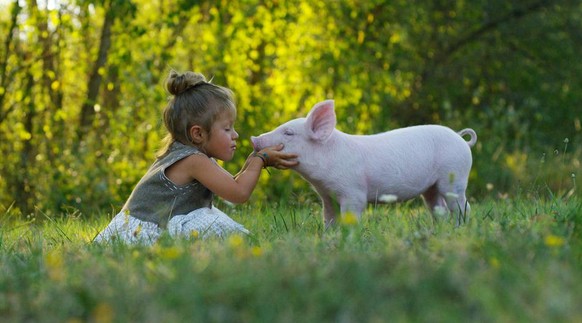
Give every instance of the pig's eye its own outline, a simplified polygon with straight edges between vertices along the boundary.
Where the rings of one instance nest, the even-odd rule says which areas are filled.
[[[294,134],[293,130],[291,129],[285,129],[284,131],[284,135],[287,136],[293,136]]]

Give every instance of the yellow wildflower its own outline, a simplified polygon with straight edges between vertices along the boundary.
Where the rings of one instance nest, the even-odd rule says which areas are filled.
[[[554,235],[547,235],[544,240],[545,244],[549,247],[560,247],[564,245],[565,244],[565,240],[561,237]]]
[[[44,258],[47,272],[50,279],[54,281],[61,281],[65,278],[65,274],[64,261],[63,256],[61,252],[57,250],[52,250],[47,253]]]
[[[500,267],[500,263],[498,259],[494,257],[490,258],[489,262],[492,267],[496,269],[498,269]]]
[[[244,241],[243,237],[237,234],[233,235],[231,235],[228,239],[228,243],[231,248],[237,248],[241,247]]]
[[[128,209],[124,210],[124,224],[127,225],[128,225],[130,217],[130,213]]]
[[[95,322],[102,323],[106,323],[113,322],[114,312],[112,308],[109,304],[105,303],[100,303],[93,309],[92,313],[93,321]]]
[[[139,224],[136,229],[133,233],[134,238],[135,237],[138,237],[142,229],[142,226],[143,225]]]
[[[177,259],[181,254],[181,250],[176,246],[170,246],[172,247],[165,248],[161,248],[159,252],[160,257],[163,259],[170,260]]]
[[[351,226],[355,225],[358,223],[358,219],[356,215],[353,213],[349,212],[345,214],[344,214],[341,219],[340,222],[342,225]]]
[[[251,254],[256,257],[259,257],[263,255],[263,249],[261,247],[257,246],[253,246],[251,249]]]

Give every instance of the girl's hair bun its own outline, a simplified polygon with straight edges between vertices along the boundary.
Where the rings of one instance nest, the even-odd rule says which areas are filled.
[[[195,86],[200,84],[207,83],[205,76],[199,73],[189,71],[184,73],[180,73],[176,71],[172,70],[166,82],[166,88],[169,93],[175,96],[183,93],[189,89]]]

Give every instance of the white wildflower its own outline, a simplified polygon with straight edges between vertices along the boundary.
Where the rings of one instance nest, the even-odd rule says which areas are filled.
[[[447,192],[445,195],[447,199],[458,199],[459,197],[459,195],[451,192]]]
[[[447,215],[448,211],[445,207],[441,206],[436,206],[434,209],[434,214],[438,217],[445,217]]]
[[[380,196],[379,195],[378,201],[385,203],[393,203],[397,201],[398,199],[399,198],[395,195],[391,194],[384,194]]]

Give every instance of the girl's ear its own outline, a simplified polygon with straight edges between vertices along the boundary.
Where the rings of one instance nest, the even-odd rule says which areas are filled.
[[[197,125],[193,125],[189,130],[190,134],[190,138],[191,138],[193,143],[197,145],[202,144],[204,141],[205,136],[205,132],[203,128]]]

